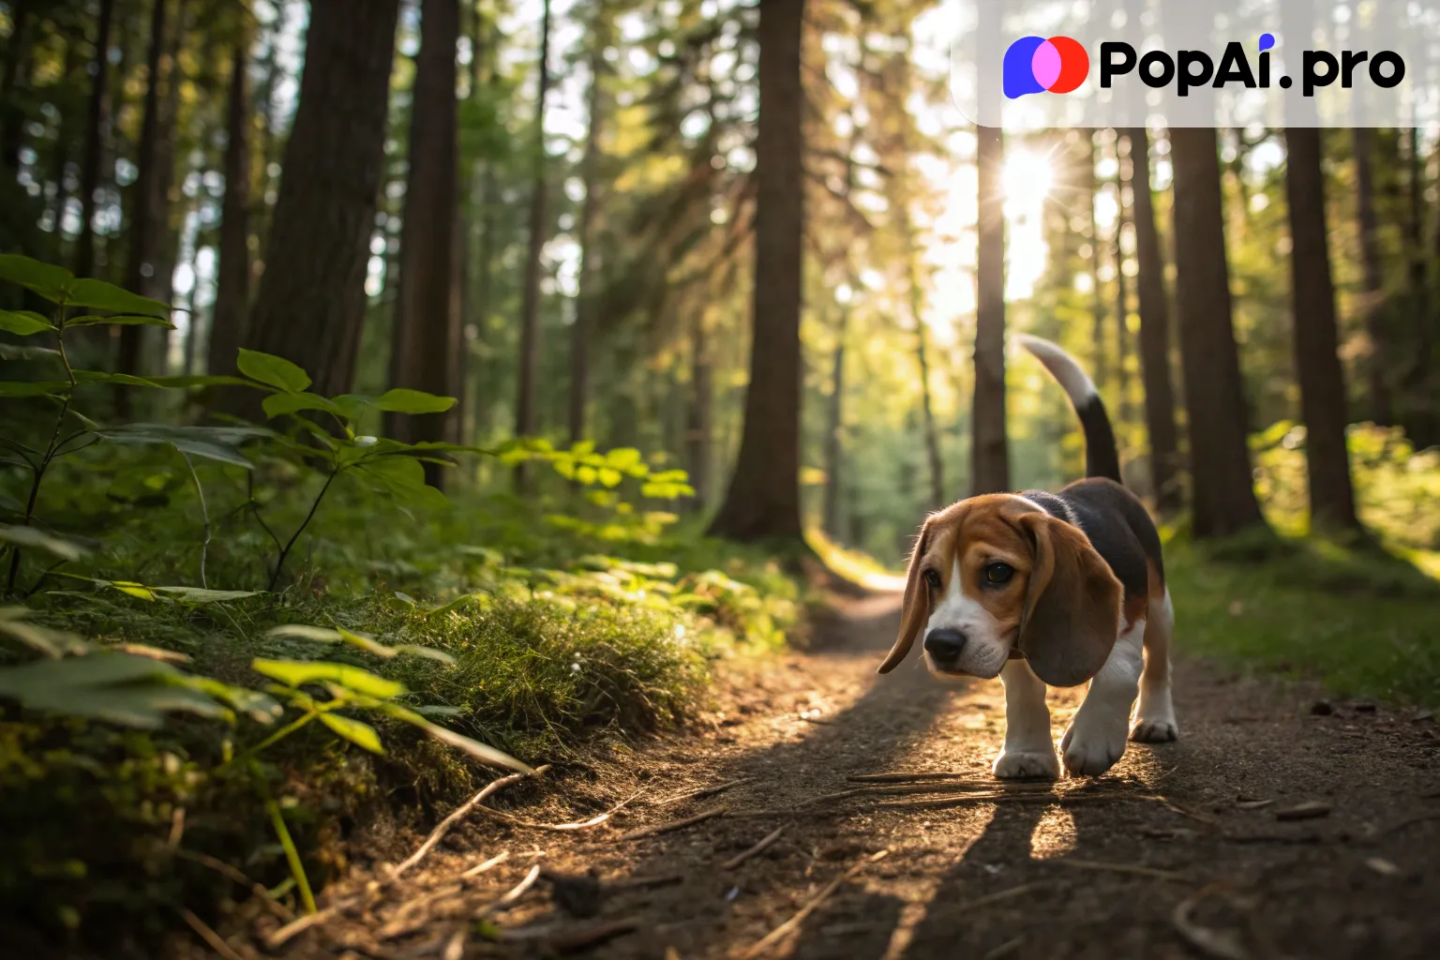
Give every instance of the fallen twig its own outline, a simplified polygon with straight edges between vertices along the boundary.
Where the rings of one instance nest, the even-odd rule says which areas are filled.
[[[799,910],[795,915],[765,936],[740,955],[740,960],[750,960],[761,955],[796,929],[842,885],[855,877],[866,867],[880,860],[889,853],[888,849],[878,852],[854,865],[833,880]]]
[[[721,870],[729,870],[734,869],[753,857],[763,852],[776,842],[789,825],[781,825],[752,846],[721,865]]]
[[[1198,822],[1213,826],[1220,826],[1220,821],[1213,817],[1191,811],[1174,803],[1164,796],[1156,795],[1148,795],[1140,798],[1160,803],[1173,812]]]
[[[1178,904],[1172,914],[1172,923],[1183,939],[1208,956],[1224,960],[1246,960],[1248,954],[1234,933],[1205,927],[1191,920],[1191,914],[1200,901],[1210,893],[1222,888],[1223,884],[1212,884]]]
[[[1327,817],[1330,813],[1332,808],[1330,804],[1322,801],[1308,801],[1296,805],[1276,810],[1275,815],[1276,821],[1292,821]]]
[[[856,775],[845,778],[850,782],[861,783],[904,783],[908,782],[953,780],[966,781],[980,783],[987,782],[968,774],[924,771],[926,772],[898,772]]]
[[[179,913],[186,923],[209,947],[226,960],[246,960],[243,956],[231,946],[193,912],[185,908],[180,908]]]
[[[1018,936],[994,948],[983,955],[981,960],[999,960],[1017,951],[1023,944],[1024,940],[1024,936]]]
[[[468,879],[479,875],[508,860],[510,855],[508,850],[507,850],[467,870],[460,875],[461,878]]]
[[[340,900],[312,914],[303,915],[275,931],[266,938],[265,943],[266,947],[271,950],[277,949],[301,933],[328,920],[336,914],[349,908],[364,899],[359,895]]]
[[[1009,899],[1049,885],[1049,881],[1035,881],[1022,884],[1015,887],[989,894],[968,902],[962,906],[960,912],[968,915],[969,911]]]
[[[554,832],[570,832],[592,828],[608,821],[616,813],[643,794],[643,790],[634,794],[603,813],[584,821],[559,824],[547,824],[529,821],[501,811],[481,805],[475,808],[477,812],[503,821],[519,827]]]
[[[542,868],[536,863],[520,882],[496,900],[478,910],[475,915],[476,919],[488,917],[511,905],[532,888],[540,876]]]
[[[662,886],[684,881],[685,875],[681,873],[668,874],[634,877],[622,878],[610,881],[601,881],[600,886],[602,891],[606,892],[629,889],[640,889],[657,886]]]
[[[489,784],[463,805],[454,811],[438,824],[414,854],[390,871],[390,879],[393,880],[421,861],[438,843],[454,824],[466,817],[486,799],[499,790],[529,777],[541,776],[550,766],[537,767],[532,774],[513,774],[497,779]]]
[[[1175,882],[1191,882],[1190,878],[1183,874],[1136,865],[1095,861],[1073,858],[1058,858],[1047,862],[1065,865],[1074,868],[1108,872],[1123,873]]]
[[[684,828],[727,813],[727,807],[722,805],[694,816],[677,821],[646,827],[631,831],[616,838],[620,842],[633,840],[665,833]]]
[[[251,890],[252,894],[264,904],[266,908],[285,923],[293,922],[295,914],[282,904],[271,897],[264,886],[253,880],[234,867],[209,855],[176,847],[172,852],[175,856],[204,866]]]
[[[657,802],[655,806],[660,807],[667,806],[686,801],[717,795],[734,787],[754,781],[756,777],[750,776],[736,779],[706,788],[696,790],[662,800]]]

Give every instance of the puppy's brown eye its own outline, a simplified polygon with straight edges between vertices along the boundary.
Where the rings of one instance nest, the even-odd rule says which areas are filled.
[[[1013,576],[1014,570],[1010,565],[1002,562],[996,562],[988,565],[985,569],[985,578],[987,583],[997,585],[1008,583]]]
[[[927,584],[932,590],[939,590],[942,586],[942,581],[940,576],[936,570],[925,570],[924,576]]]

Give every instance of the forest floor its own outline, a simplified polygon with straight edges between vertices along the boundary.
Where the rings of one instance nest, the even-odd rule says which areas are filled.
[[[385,880],[422,838],[395,834],[353,838],[353,847],[372,856],[321,898],[337,908],[280,947],[268,943],[282,920],[260,916],[229,940],[241,957],[275,953],[293,960],[551,955],[576,952],[612,958],[804,957],[1146,957],[1433,957],[1440,945],[1440,732],[1427,712],[1324,699],[1316,685],[1239,676],[1183,653],[1176,670],[1179,743],[1131,746],[1117,768],[1097,780],[1000,786],[988,772],[1004,736],[1003,693],[997,681],[943,686],[913,660],[887,678],[873,672],[898,623],[896,596],[841,597],[815,625],[808,650],[739,663],[723,673],[706,725],[553,768],[545,782],[508,786],[486,801],[512,818],[472,812],[399,881]],[[851,778],[897,771],[945,773],[966,779],[866,785]],[[1079,691],[1051,691],[1052,718],[1057,739],[1078,704]],[[602,823],[574,830],[537,829],[536,823],[584,822],[608,812]],[[742,863],[729,863],[778,831],[778,839]],[[1177,644],[1186,645],[1182,604]]]

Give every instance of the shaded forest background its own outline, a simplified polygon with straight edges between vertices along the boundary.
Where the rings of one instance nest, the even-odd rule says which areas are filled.
[[[918,515],[974,490],[1050,485],[1078,474],[1079,444],[1063,402],[1030,365],[1005,371],[1004,329],[1056,338],[1088,363],[1119,426],[1126,477],[1169,515],[1189,507],[1196,534],[1230,533],[1261,520],[1303,532],[1310,503],[1337,528],[1356,526],[1345,440],[1365,464],[1358,513],[1414,548],[1435,547],[1436,523],[1419,519],[1436,467],[1414,453],[1440,441],[1435,355],[1440,304],[1440,222],[1433,136],[1416,130],[1067,131],[1010,139],[966,125],[945,98],[944,4],[698,0],[659,3],[459,0],[283,3],[228,0],[18,0],[3,5],[0,244],[175,304],[174,331],[128,326],[83,342],[90,366],[136,375],[232,374],[238,346],[279,354],[306,368],[322,394],[410,387],[461,399],[448,414],[386,415],[387,436],[486,444],[517,435],[644,449],[657,463],[686,469],[698,494],[683,509],[717,515],[717,529],[747,539],[815,528],[891,561],[904,552]],[[243,394],[213,387],[162,410],[154,396],[115,393],[116,418],[252,414]],[[487,460],[445,482],[499,488],[512,482],[509,470]]]

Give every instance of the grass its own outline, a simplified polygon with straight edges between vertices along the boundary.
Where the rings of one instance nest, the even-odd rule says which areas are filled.
[[[1249,671],[1270,671],[1293,677],[1319,680],[1335,696],[1373,698],[1406,705],[1440,706],[1440,586],[1406,561],[1375,551],[1352,551],[1321,541],[1280,541],[1279,548],[1258,549],[1253,541],[1240,540],[1207,548],[1179,541],[1166,546],[1167,577],[1176,608],[1178,647],[1182,652],[1200,654]]]

